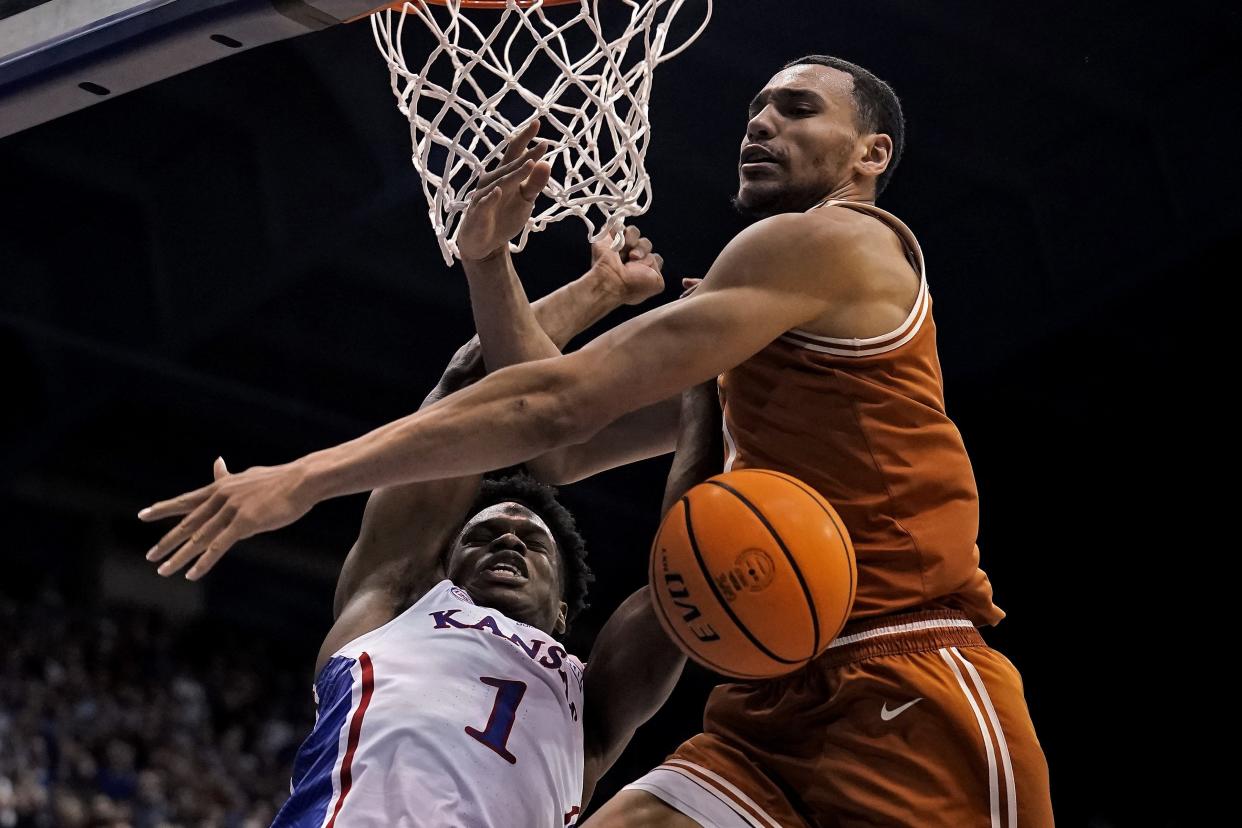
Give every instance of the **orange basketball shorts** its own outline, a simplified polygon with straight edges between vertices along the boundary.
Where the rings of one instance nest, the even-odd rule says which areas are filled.
[[[684,743],[665,763],[629,787],[649,792],[708,828],[827,828],[839,826],[944,826],[948,828],[1040,828],[1053,825],[1047,765],[1028,711],[1019,674],[1005,657],[988,647],[967,617],[951,611],[930,611],[867,620],[848,627],[816,662],[790,676],[763,682],[724,684],[715,689],[706,708],[704,732]]]

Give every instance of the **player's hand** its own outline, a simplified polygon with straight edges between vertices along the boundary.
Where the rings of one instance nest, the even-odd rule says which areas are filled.
[[[541,160],[549,147],[545,141],[529,147],[541,125],[537,119],[515,135],[510,141],[498,167],[482,176],[470,197],[470,205],[463,216],[457,238],[458,253],[463,261],[476,261],[489,258],[503,251],[508,242],[520,233],[530,218],[536,199],[546,186],[551,174],[551,165]]]
[[[615,237],[610,234],[604,236],[592,245],[592,266],[586,277],[597,279],[600,287],[621,304],[636,305],[666,289],[662,272],[663,257],[653,252],[652,241],[643,237],[637,228],[632,226],[625,228],[622,246],[619,250],[613,250]]]
[[[681,283],[683,291],[679,298],[683,299],[689,296],[695,292],[704,279],[700,277],[696,278],[683,278]]]
[[[307,495],[305,484],[306,474],[297,462],[274,467],[254,467],[237,474],[229,473],[222,458],[218,458],[213,468],[215,481],[210,485],[144,509],[137,515],[144,523],[182,515],[182,521],[164,536],[147,554],[147,561],[162,562],[157,570],[160,575],[170,576],[193,562],[186,578],[196,580],[206,574],[230,548],[240,540],[291,524],[309,511],[316,501]]]

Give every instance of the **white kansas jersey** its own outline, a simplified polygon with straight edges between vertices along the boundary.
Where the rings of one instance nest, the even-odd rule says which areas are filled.
[[[272,826],[306,828],[361,826],[405,826],[409,828],[563,828],[577,821],[583,780],[583,665],[547,634],[473,603],[467,594],[445,579],[396,619],[341,648],[326,664],[316,680],[317,721],[295,758],[291,795]]]

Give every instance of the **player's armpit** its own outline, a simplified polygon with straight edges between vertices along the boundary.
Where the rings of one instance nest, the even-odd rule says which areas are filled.
[[[478,495],[481,476],[388,487],[375,491],[368,499],[359,534],[342,567],[334,601],[334,617],[339,618],[355,595],[377,582],[390,590],[403,588],[411,578],[439,576],[440,554],[464,521],[465,513]]]
[[[679,415],[680,425],[676,447],[676,455],[667,477],[661,515],[666,515],[689,490],[720,472],[724,465],[723,418],[716,382],[712,381],[684,391],[679,400]]]
[[[430,578],[437,574],[439,555],[477,495],[481,477],[472,475],[465,477],[385,487],[373,491],[368,499],[357,540],[347,556],[338,579],[333,608],[337,626],[346,627],[346,635],[356,626],[344,618],[347,608],[364,593],[387,592],[403,588],[410,578]],[[484,375],[480,341],[476,336],[457,351],[436,386],[423,401],[421,409],[432,405],[444,397],[471,384]],[[333,634],[342,632],[334,627]]]

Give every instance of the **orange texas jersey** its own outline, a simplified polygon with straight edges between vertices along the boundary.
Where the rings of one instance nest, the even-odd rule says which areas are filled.
[[[1005,614],[993,604],[991,583],[979,566],[977,491],[972,468],[959,431],[946,414],[935,328],[921,250],[911,231],[894,216],[869,204],[831,201],[816,209],[840,206],[873,216],[897,232],[921,281],[918,296],[906,321],[889,335],[844,341],[793,329],[720,379],[726,434],[726,469],[767,468],[791,474],[814,486],[839,511],[858,555],[858,589],[852,619],[902,612],[924,605],[962,610],[978,625],[996,624]]]

